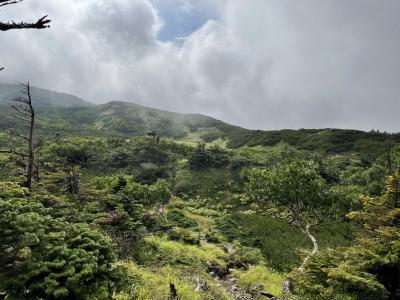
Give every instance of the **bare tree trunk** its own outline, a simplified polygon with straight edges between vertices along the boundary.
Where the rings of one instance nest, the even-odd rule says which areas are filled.
[[[295,222],[291,222],[291,224],[296,226],[297,227],[306,235],[308,239],[310,239],[313,245],[312,249],[309,253],[304,259],[299,269],[300,273],[304,272],[305,267],[307,263],[319,250],[319,246],[317,241],[314,235],[311,233],[310,228],[313,226],[318,224],[318,222],[314,224],[308,224],[304,227],[299,224],[299,223]],[[290,294],[291,292],[291,284],[290,280],[286,278],[283,282],[282,287],[282,292],[285,294]]]
[[[399,203],[398,199],[399,195],[399,188],[400,182],[399,178],[400,174],[399,172],[394,178],[395,187],[394,196],[394,207],[397,208],[398,208],[398,203]]]
[[[299,226],[302,232],[310,239],[313,244],[313,248],[310,252],[305,258],[302,263],[301,267],[299,269],[302,273],[304,270],[305,266],[311,257],[315,255],[319,250],[319,246],[316,239],[312,233],[311,235],[310,228],[313,225],[307,224],[305,228],[303,228]]]
[[[27,96],[30,113],[30,123],[28,141],[28,163],[27,170],[26,187],[31,190],[33,174],[34,162],[34,156],[33,139],[33,135],[35,120],[35,115],[32,103],[30,88],[29,82],[26,86],[27,91]]]

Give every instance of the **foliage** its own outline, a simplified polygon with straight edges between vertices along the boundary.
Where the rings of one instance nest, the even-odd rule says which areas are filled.
[[[180,241],[181,241],[188,244],[199,244],[200,242],[198,232],[197,234],[187,229],[174,227],[168,232],[168,236],[171,240]]]
[[[18,198],[23,197],[28,194],[28,190],[25,188],[14,182],[0,182],[0,202],[2,198],[3,199],[6,199],[14,197]]]
[[[197,222],[184,214],[182,211],[176,208],[172,208],[174,209],[170,209],[167,213],[167,219],[175,226],[183,227],[184,228],[193,227],[197,226]]]
[[[400,233],[398,222],[400,215],[400,209],[393,206],[393,196],[390,189],[393,178],[389,176],[388,181],[389,190],[385,195],[379,198],[363,197],[362,202],[363,207],[361,211],[349,213],[348,217],[363,224],[363,234],[359,236],[357,245],[341,249],[329,249],[320,253],[307,264],[305,274],[294,274],[297,294],[311,297],[311,295],[320,299],[333,299],[339,295],[345,298],[357,300],[366,299],[397,299],[400,295],[400,285],[398,281],[400,271],[399,267],[400,263]],[[343,299],[339,297],[334,299]]]
[[[243,246],[238,243],[234,243],[234,252],[230,255],[229,260],[229,262],[231,266],[239,267],[246,267],[249,265],[257,265],[262,263],[263,261],[263,257],[259,249],[250,247]]]
[[[367,293],[379,298],[397,288],[393,280],[398,274],[396,221],[392,218],[395,212],[386,205],[375,206],[369,203],[380,203],[383,198],[359,198],[360,194],[379,197],[384,191],[386,173],[391,175],[387,197],[400,196],[397,169],[400,159],[399,134],[329,129],[262,131],[242,129],[204,116],[175,114],[120,102],[80,107],[38,109],[38,134],[43,143],[38,143],[37,154],[39,162],[33,188],[29,193],[17,184],[24,171],[23,161],[17,161],[11,156],[0,156],[0,223],[1,250],[0,294],[16,298],[108,299],[113,294],[114,299],[168,299],[169,283],[173,282],[181,299],[231,299],[224,285],[217,286],[217,282],[237,279],[237,288],[257,295],[257,291],[263,290],[279,296],[283,278],[298,265],[311,243],[302,232],[303,226],[324,218],[325,224],[313,226],[312,233],[318,241],[322,253],[307,261],[303,278],[292,272],[295,296],[301,299],[368,299]],[[72,193],[68,192],[68,182],[77,181],[79,188]],[[194,292],[198,280],[206,284],[202,292]],[[143,136],[146,132],[154,132],[161,140]],[[352,220],[344,220],[344,214],[352,211],[362,211],[351,214]],[[120,260],[111,267],[115,261],[111,246]],[[393,145],[389,154],[387,145],[389,137]],[[1,129],[7,128],[8,124],[0,119]],[[68,278],[79,278],[79,284]]]
[[[109,239],[84,224],[70,224],[60,219],[55,219],[50,216],[48,210],[40,204],[29,199],[18,199],[12,198],[0,201],[0,238],[2,242],[0,248],[1,255],[0,288],[12,297],[28,299],[40,298],[57,299],[75,298],[86,299],[108,299],[112,292],[112,285],[111,264],[114,260],[114,255],[112,251]]]
[[[304,161],[294,161],[288,163],[282,164],[275,168],[270,170],[262,169],[254,169],[248,172],[247,177],[247,189],[251,198],[255,201],[262,207],[267,207],[271,204],[291,209],[300,208],[307,212],[324,205],[330,205],[325,196],[325,189],[323,180],[316,171],[316,166],[311,163]]]
[[[230,158],[229,154],[218,146],[213,146],[209,149],[207,149],[205,144],[199,143],[196,148],[194,152],[190,155],[189,160],[189,164],[190,168],[194,169],[213,168],[221,168],[226,167],[228,164],[229,166]]]

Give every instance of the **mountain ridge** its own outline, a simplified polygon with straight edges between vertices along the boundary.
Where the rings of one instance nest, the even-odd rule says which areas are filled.
[[[74,95],[62,92],[54,91],[33,86],[31,86],[32,97],[35,101],[34,105],[37,107],[86,107],[96,105],[92,103]],[[10,100],[16,97],[20,96],[20,84],[0,83],[0,105],[5,105]]]
[[[154,108],[131,102],[119,101],[112,101],[100,104],[94,104],[72,95],[47,90],[33,87],[33,98],[36,104],[38,118],[37,123],[39,132],[46,134],[73,134],[101,136],[107,135],[128,136],[142,136],[154,131],[162,138],[168,138],[195,143],[201,142],[208,143],[220,140],[227,148],[252,147],[273,147],[279,144],[283,144],[306,150],[340,153],[352,151],[357,152],[383,152],[389,138],[395,143],[400,143],[400,134],[391,134],[372,131],[352,130],[328,128],[318,129],[306,129],[258,130],[252,130],[229,124],[220,120],[201,114],[185,114]],[[8,92],[8,98],[18,96],[17,85],[0,84],[0,104],[6,105],[5,96]],[[0,128],[9,128],[10,124],[5,120],[0,120]]]

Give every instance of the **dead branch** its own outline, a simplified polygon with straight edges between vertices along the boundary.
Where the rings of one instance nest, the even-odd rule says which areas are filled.
[[[34,23],[30,23],[22,22],[16,23],[13,21],[5,23],[1,22],[0,23],[0,31],[6,31],[14,29],[43,29],[48,28],[50,27],[49,23],[52,21],[46,18],[49,17],[46,15]]]
[[[1,7],[14,4],[18,3],[24,0],[0,0],[0,7]]]
[[[35,22],[29,23],[31,22],[23,22],[25,21],[18,22],[10,21],[6,23],[0,22],[0,31],[6,31],[16,29],[42,29],[49,28],[51,20],[50,19],[49,20],[47,15],[40,18]],[[21,2],[24,0],[0,0],[0,7],[16,4]],[[4,69],[0,68],[0,71]]]
[[[29,138],[26,136],[17,132],[14,130],[10,130],[10,135],[18,137],[23,139],[27,141],[29,141]]]
[[[17,119],[20,121],[29,123],[31,121],[29,120],[28,120],[22,117],[18,116],[15,115],[10,113],[4,112],[0,112],[2,114],[12,118]]]
[[[0,150],[0,153],[5,154],[12,154],[16,155],[26,158],[30,157],[29,156],[29,155],[19,152],[12,150]]]

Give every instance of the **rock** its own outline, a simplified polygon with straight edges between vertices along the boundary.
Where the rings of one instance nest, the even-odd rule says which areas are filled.
[[[276,300],[277,298],[273,295],[267,292],[263,291],[262,292],[261,290],[260,295],[267,297],[268,297],[268,299],[272,300]]]
[[[234,247],[230,244],[226,244],[228,245],[224,245],[226,250],[228,254],[233,254],[235,252]]]
[[[282,292],[289,293],[290,293],[290,282],[287,278],[285,281],[284,279],[282,290],[284,291]]]

